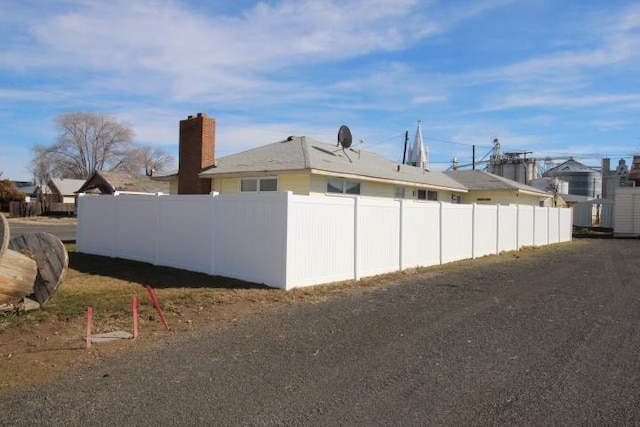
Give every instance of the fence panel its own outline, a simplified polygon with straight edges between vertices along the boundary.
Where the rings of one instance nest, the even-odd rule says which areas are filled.
[[[359,198],[357,202],[357,265],[358,269],[356,275],[360,277],[370,276],[388,272],[400,270],[400,202],[396,200],[380,200]]]
[[[517,205],[518,213],[518,249],[525,246],[533,246],[534,242],[534,206]]]
[[[548,229],[549,225],[548,218],[548,208],[544,207],[539,207],[535,206],[534,209],[534,237],[533,246],[540,246],[545,245],[549,243],[548,238]]]
[[[213,197],[209,195],[166,195],[160,196],[159,211],[158,241],[156,260],[157,264],[212,274],[212,253],[213,223],[214,219],[213,210]]]
[[[560,208],[550,207],[546,209],[548,209],[548,244],[551,244],[560,242],[560,218],[559,216]]]
[[[559,227],[560,229],[559,238],[560,242],[567,242],[572,240],[572,236],[573,224],[572,226],[573,214],[572,209],[565,209],[560,209],[560,223]]]
[[[288,193],[237,194],[216,196],[215,235],[214,239],[215,245],[215,274],[236,278],[275,287],[286,288],[287,240],[287,217]]]
[[[117,256],[116,251],[116,243],[115,238],[118,230],[117,221],[116,200],[115,196],[91,196],[81,195],[78,199],[78,206],[79,214],[76,227],[76,246],[78,251],[95,255],[110,256]]]
[[[344,280],[354,279],[355,257],[355,218],[354,214],[355,198],[339,197],[299,196],[291,195],[289,201],[287,235],[287,286],[305,286]]]
[[[116,196],[118,200],[117,206],[118,226],[116,230],[116,252],[118,257],[152,263],[156,263],[156,246],[159,235],[158,230],[158,197],[154,195],[139,195],[121,194]]]
[[[440,261],[440,204],[436,202],[419,202],[408,200],[402,200],[402,240],[401,269],[423,266],[439,265]]]
[[[511,205],[500,205],[498,212],[498,243],[497,252],[518,250],[518,239],[517,235],[518,231],[518,210],[517,206]]]
[[[497,249],[498,227],[498,207],[495,205],[474,205],[473,228],[473,257],[479,257],[491,254],[496,254]]]
[[[441,224],[441,262],[445,263],[458,260],[472,258],[473,254],[473,205],[451,204],[446,204],[442,203]]]

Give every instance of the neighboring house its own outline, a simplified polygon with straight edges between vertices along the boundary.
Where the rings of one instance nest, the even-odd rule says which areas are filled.
[[[322,143],[305,136],[293,136],[283,141],[277,142],[219,159],[214,167],[209,168],[200,173],[200,177],[212,180],[212,190],[225,194],[241,192],[290,191],[297,195],[325,194],[329,195],[346,194],[376,197],[450,201],[452,196],[466,193],[465,187],[441,172],[430,172],[414,166],[399,164],[377,154],[363,150],[343,150],[332,144]]]
[[[371,152],[354,147],[344,150],[334,144],[323,143],[305,136],[292,136],[286,139],[239,153],[215,159],[215,120],[202,114],[180,121],[179,171],[151,178],[158,182],[171,182],[171,194],[204,194],[214,191],[223,194],[246,192],[289,191],[299,195],[330,195],[343,194],[376,197],[444,201],[458,200],[467,191],[466,187],[442,172],[433,172],[409,165],[403,165]]]
[[[212,191],[222,194],[249,192],[282,192],[289,191],[297,195],[358,195],[369,197],[427,200],[457,203],[548,205],[553,206],[553,195],[542,190],[482,171],[465,171],[435,172],[419,167],[398,163],[372,152],[361,149],[357,146],[345,149],[336,145],[320,142],[306,136],[291,136],[283,140],[217,159],[215,157],[215,120],[201,113],[180,122],[179,152],[179,170],[151,177],[153,181],[170,183],[170,194],[206,194]]]
[[[14,185],[17,190],[24,193],[27,198],[26,201],[28,201],[32,198],[36,198],[40,191],[40,188],[30,181],[11,181]]]
[[[141,193],[169,193],[169,183],[153,181],[147,176],[137,176],[120,173],[101,171],[97,171],[84,182],[76,192],[77,193],[104,194],[112,194],[116,192]]]
[[[511,204],[515,204],[539,206],[552,206],[553,195],[549,193],[538,189],[485,171],[477,170],[458,170],[445,172],[446,175],[462,184],[468,189],[468,193],[461,195],[461,203],[472,204],[470,203],[485,204],[500,204],[504,205]]]
[[[48,182],[48,187],[47,194],[52,194],[51,202],[58,203],[70,203],[75,204],[75,194],[85,182],[84,180],[64,178],[50,178]]]

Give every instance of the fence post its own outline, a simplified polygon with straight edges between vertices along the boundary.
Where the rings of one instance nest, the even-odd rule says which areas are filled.
[[[162,237],[163,233],[161,232],[162,228],[161,226],[162,222],[162,217],[161,212],[162,208],[161,203],[161,199],[160,195],[163,193],[156,193],[156,227],[155,244],[156,242],[155,248],[154,265],[159,265],[160,251]]]
[[[111,257],[118,257],[118,250],[119,240],[118,242],[119,226],[119,192],[115,191],[113,195],[113,199],[115,207],[114,208],[114,222],[113,245],[111,253]]]
[[[500,204],[499,204],[497,205],[496,206],[496,254],[500,254]]]
[[[399,201],[399,261],[399,270],[404,270],[404,249],[403,251],[404,241],[404,198]]]
[[[546,206],[547,212],[547,243],[546,243],[547,245],[551,244],[550,237],[550,227],[551,223],[550,219],[551,215],[550,207]]]
[[[293,286],[293,280],[289,283],[292,276],[291,271],[293,263],[289,263],[289,256],[291,252],[290,247],[290,239],[289,226],[291,218],[291,207],[293,192],[291,191],[286,191],[283,198],[285,205],[285,234],[284,239],[285,251],[284,264],[282,267],[283,270],[282,275],[284,287],[285,290],[293,289],[289,286]]]
[[[520,204],[516,205],[516,250],[520,249]]]
[[[443,237],[444,232],[443,217],[444,205],[443,201],[439,201],[440,205],[439,214],[439,231],[440,229],[439,238],[439,262],[441,266],[443,263],[443,255],[444,239],[444,235]]]
[[[360,277],[359,253],[358,249],[359,243],[359,213],[360,197],[356,196],[354,198],[354,279],[359,281]]]
[[[210,274],[215,276],[216,270],[216,236],[218,231],[217,228],[218,227],[217,214],[218,197],[219,193],[213,190],[210,194],[211,194],[211,245],[211,249]]]
[[[472,259],[476,259],[476,244],[477,240],[476,235],[477,226],[476,224],[477,218],[477,214],[476,210],[477,206],[477,203],[473,203],[472,206],[472,238],[471,236],[472,244]]]
[[[77,252],[84,252],[84,247],[82,227],[82,216],[81,199],[85,198],[85,193],[79,193],[76,199],[76,219],[77,223],[76,228],[76,248]]]

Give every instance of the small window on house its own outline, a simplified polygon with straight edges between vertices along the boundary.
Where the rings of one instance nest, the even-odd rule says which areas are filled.
[[[417,199],[420,200],[426,200],[427,198],[427,192],[428,191],[419,189],[418,191],[417,189]]]
[[[259,188],[261,192],[270,191],[277,191],[277,179],[275,178],[262,178],[264,179],[260,179],[260,184]]]
[[[277,191],[277,178],[271,177],[265,178],[245,178],[241,179],[240,186],[240,192],[258,192]]]
[[[451,198],[451,202],[455,204],[460,204],[461,202],[461,196],[459,195],[452,195]]]
[[[438,199],[438,193],[435,191],[427,191],[427,200],[433,201],[437,201]]]
[[[327,192],[330,193],[338,193],[342,194],[343,192],[343,188],[344,180],[339,178],[331,178],[327,179]]]
[[[242,179],[241,182],[241,192],[256,192],[257,190],[257,179]]]
[[[356,195],[360,194],[360,182],[356,181],[346,180],[343,178],[327,178],[327,193],[346,194],[351,194]]]
[[[359,195],[360,193],[360,183],[356,181],[352,181],[346,180],[345,183],[345,192],[346,194],[350,194]]]
[[[395,186],[395,193],[394,197],[397,199],[403,199],[405,196],[405,187],[401,186]]]

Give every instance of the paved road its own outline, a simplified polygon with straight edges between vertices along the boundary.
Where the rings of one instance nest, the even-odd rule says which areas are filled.
[[[591,240],[523,254],[520,258],[506,255],[455,266],[436,277],[407,280],[363,295],[343,296],[317,304],[291,308],[245,320],[231,326],[172,340],[151,350],[107,360],[90,369],[81,370],[51,384],[19,392],[0,405],[0,425],[403,425],[640,425],[640,240]]]
[[[75,224],[71,224],[64,222],[66,220],[60,220],[61,224],[48,224],[35,221],[31,223],[22,223],[10,222],[10,231],[12,237],[27,233],[40,232],[47,232],[54,235],[63,241],[75,241],[76,237],[76,228]]]

